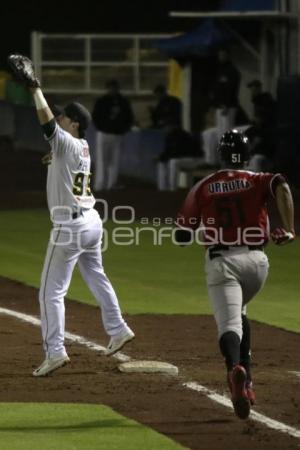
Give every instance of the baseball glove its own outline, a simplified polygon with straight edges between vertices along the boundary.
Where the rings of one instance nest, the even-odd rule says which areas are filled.
[[[273,241],[276,245],[285,245],[291,242],[295,239],[295,233],[293,232],[288,232],[283,228],[277,228],[271,232],[271,237]]]
[[[35,74],[32,61],[28,57],[18,54],[11,54],[8,58],[8,63],[12,71],[16,77],[18,81],[23,83],[26,87],[31,88],[36,88],[40,87],[40,83],[38,79]]]

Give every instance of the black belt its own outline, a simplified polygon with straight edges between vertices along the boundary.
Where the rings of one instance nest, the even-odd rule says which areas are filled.
[[[210,259],[214,259],[214,258],[222,256],[220,253],[217,252],[224,250],[227,251],[234,248],[235,249],[241,247],[245,247],[243,246],[229,246],[221,244],[220,244],[213,246],[209,247],[208,252],[209,250],[209,255]],[[262,251],[264,250],[264,245],[244,245],[250,250],[248,251],[253,251],[257,250]]]

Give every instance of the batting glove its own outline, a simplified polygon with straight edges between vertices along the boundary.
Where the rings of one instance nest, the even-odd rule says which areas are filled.
[[[285,245],[295,240],[295,233],[294,231],[290,232],[287,231],[283,228],[279,228],[281,227],[274,229],[271,233],[271,238],[276,245]]]

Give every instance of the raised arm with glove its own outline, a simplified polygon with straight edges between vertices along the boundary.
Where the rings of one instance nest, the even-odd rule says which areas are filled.
[[[55,126],[54,117],[52,112],[44,96],[40,87],[40,83],[35,73],[32,61],[26,56],[19,54],[11,54],[8,58],[8,63],[17,80],[31,90],[33,98],[37,111],[39,121],[41,125],[44,125],[52,121],[53,121],[53,126]]]

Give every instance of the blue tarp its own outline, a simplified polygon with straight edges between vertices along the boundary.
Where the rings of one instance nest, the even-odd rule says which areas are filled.
[[[177,59],[188,59],[194,57],[199,57],[207,55],[213,49],[224,44],[233,39],[233,35],[221,22],[214,19],[204,19],[197,28],[185,34],[167,39],[163,39],[156,42],[154,47],[165,53],[169,57]],[[223,0],[219,11],[231,12],[246,11],[273,11],[277,6],[277,0]]]
[[[277,6],[277,0],[223,0],[222,5],[221,3],[220,11],[265,11],[274,10]]]
[[[185,34],[167,39],[162,39],[156,42],[155,47],[165,53],[170,57],[178,59],[182,58],[187,59],[193,57],[198,57],[207,55],[209,51],[227,42],[233,38],[230,32],[221,25],[212,19],[206,19],[195,29]]]

